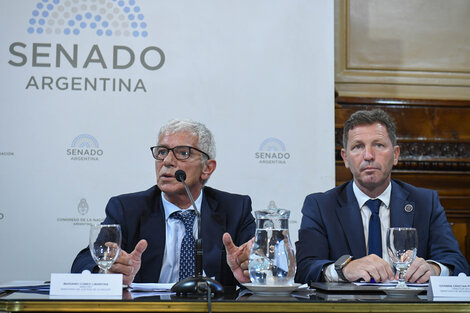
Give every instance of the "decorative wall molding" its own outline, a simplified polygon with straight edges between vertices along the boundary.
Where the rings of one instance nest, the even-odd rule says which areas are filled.
[[[470,38],[467,33],[470,28],[470,1],[450,1],[444,9],[441,0],[383,0],[367,1],[335,0],[335,75],[336,89],[340,96],[352,96],[442,99],[470,99]]]

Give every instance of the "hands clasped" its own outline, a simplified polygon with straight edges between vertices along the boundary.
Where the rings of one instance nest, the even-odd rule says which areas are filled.
[[[408,269],[405,275],[405,281],[408,281],[412,283],[424,283],[428,282],[431,276],[439,276],[441,271],[439,266],[437,264],[428,262],[424,259],[417,256]]]
[[[373,278],[377,282],[383,282],[394,279],[394,274],[390,266],[386,261],[374,254],[366,256],[362,258],[353,260],[343,268],[343,273],[348,280],[349,281],[353,282],[361,279],[368,282]]]
[[[383,259],[374,254],[372,254],[359,259],[357,259],[352,261],[343,268],[343,273],[348,280],[351,281],[363,280],[369,282],[372,278],[377,282],[383,282],[398,279],[398,272],[395,276],[392,269],[388,263]],[[425,283],[429,280],[430,276],[436,276],[440,275],[440,267],[436,264],[428,262],[422,258],[416,257],[415,259],[408,269],[405,276],[405,280],[412,283]]]

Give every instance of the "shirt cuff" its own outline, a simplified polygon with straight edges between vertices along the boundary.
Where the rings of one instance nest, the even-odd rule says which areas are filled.
[[[334,263],[333,263],[324,268],[324,278],[326,282],[342,282],[343,280],[339,278],[334,266]]]
[[[425,260],[429,263],[433,263],[439,266],[441,271],[440,274],[440,276],[450,276],[450,269],[446,266],[436,261],[430,260]]]

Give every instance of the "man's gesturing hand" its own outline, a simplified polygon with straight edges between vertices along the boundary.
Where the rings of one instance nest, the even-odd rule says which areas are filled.
[[[123,285],[130,285],[133,281],[135,276],[140,269],[141,265],[141,258],[142,254],[146,249],[148,245],[147,240],[141,239],[137,244],[134,250],[129,254],[123,250],[121,250],[119,255],[112,267],[110,268],[109,273],[119,273],[123,274]]]
[[[248,261],[249,255],[254,239],[253,238],[240,246],[240,247],[235,246],[229,233],[224,233],[223,238],[223,243],[226,249],[227,261],[228,264],[233,273],[234,277],[241,283],[245,283],[250,282],[249,274],[248,269]]]

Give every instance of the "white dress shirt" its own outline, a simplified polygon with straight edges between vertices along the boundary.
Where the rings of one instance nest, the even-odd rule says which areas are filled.
[[[170,217],[171,214],[177,211],[185,211],[165,199],[163,191],[161,195],[165,213],[166,237],[164,254],[162,266],[158,283],[174,283],[179,281],[179,275],[180,253],[182,243],[185,233],[185,227],[182,221],[178,219]],[[203,195],[203,189],[198,197],[195,201],[196,206],[201,213],[201,207]],[[193,231],[194,238],[197,239],[197,217],[194,222]],[[193,210],[192,207],[185,210]]]
[[[387,252],[386,242],[387,230],[390,226],[390,211],[389,207],[390,203],[392,186],[390,182],[385,191],[375,199],[380,199],[382,203],[379,209],[379,215],[381,223],[382,247],[383,254],[382,257],[386,262],[388,262],[393,270],[393,265]],[[371,198],[361,191],[357,186],[355,182],[353,182],[353,191],[358,203],[359,209],[360,207],[363,225],[365,242],[366,246],[366,251],[368,251],[369,220],[372,213],[365,203]],[[334,263],[327,266],[324,272],[326,281],[335,282],[340,281],[340,280],[334,267]],[[447,266],[435,261],[427,260],[429,262],[437,264],[441,270],[440,276],[448,276],[450,272]]]
[[[384,192],[375,199],[381,199],[381,204],[379,210],[379,216],[381,224],[382,254],[382,258],[390,264],[391,264],[390,258],[387,252],[386,239],[387,234],[387,230],[390,226],[390,210],[389,208],[391,192],[391,182]],[[365,243],[366,243],[366,251],[368,251],[369,221],[372,214],[370,209],[367,207],[366,202],[371,199],[371,198],[361,191],[354,182],[353,185],[353,191],[356,198],[361,211],[361,215],[363,224]]]

